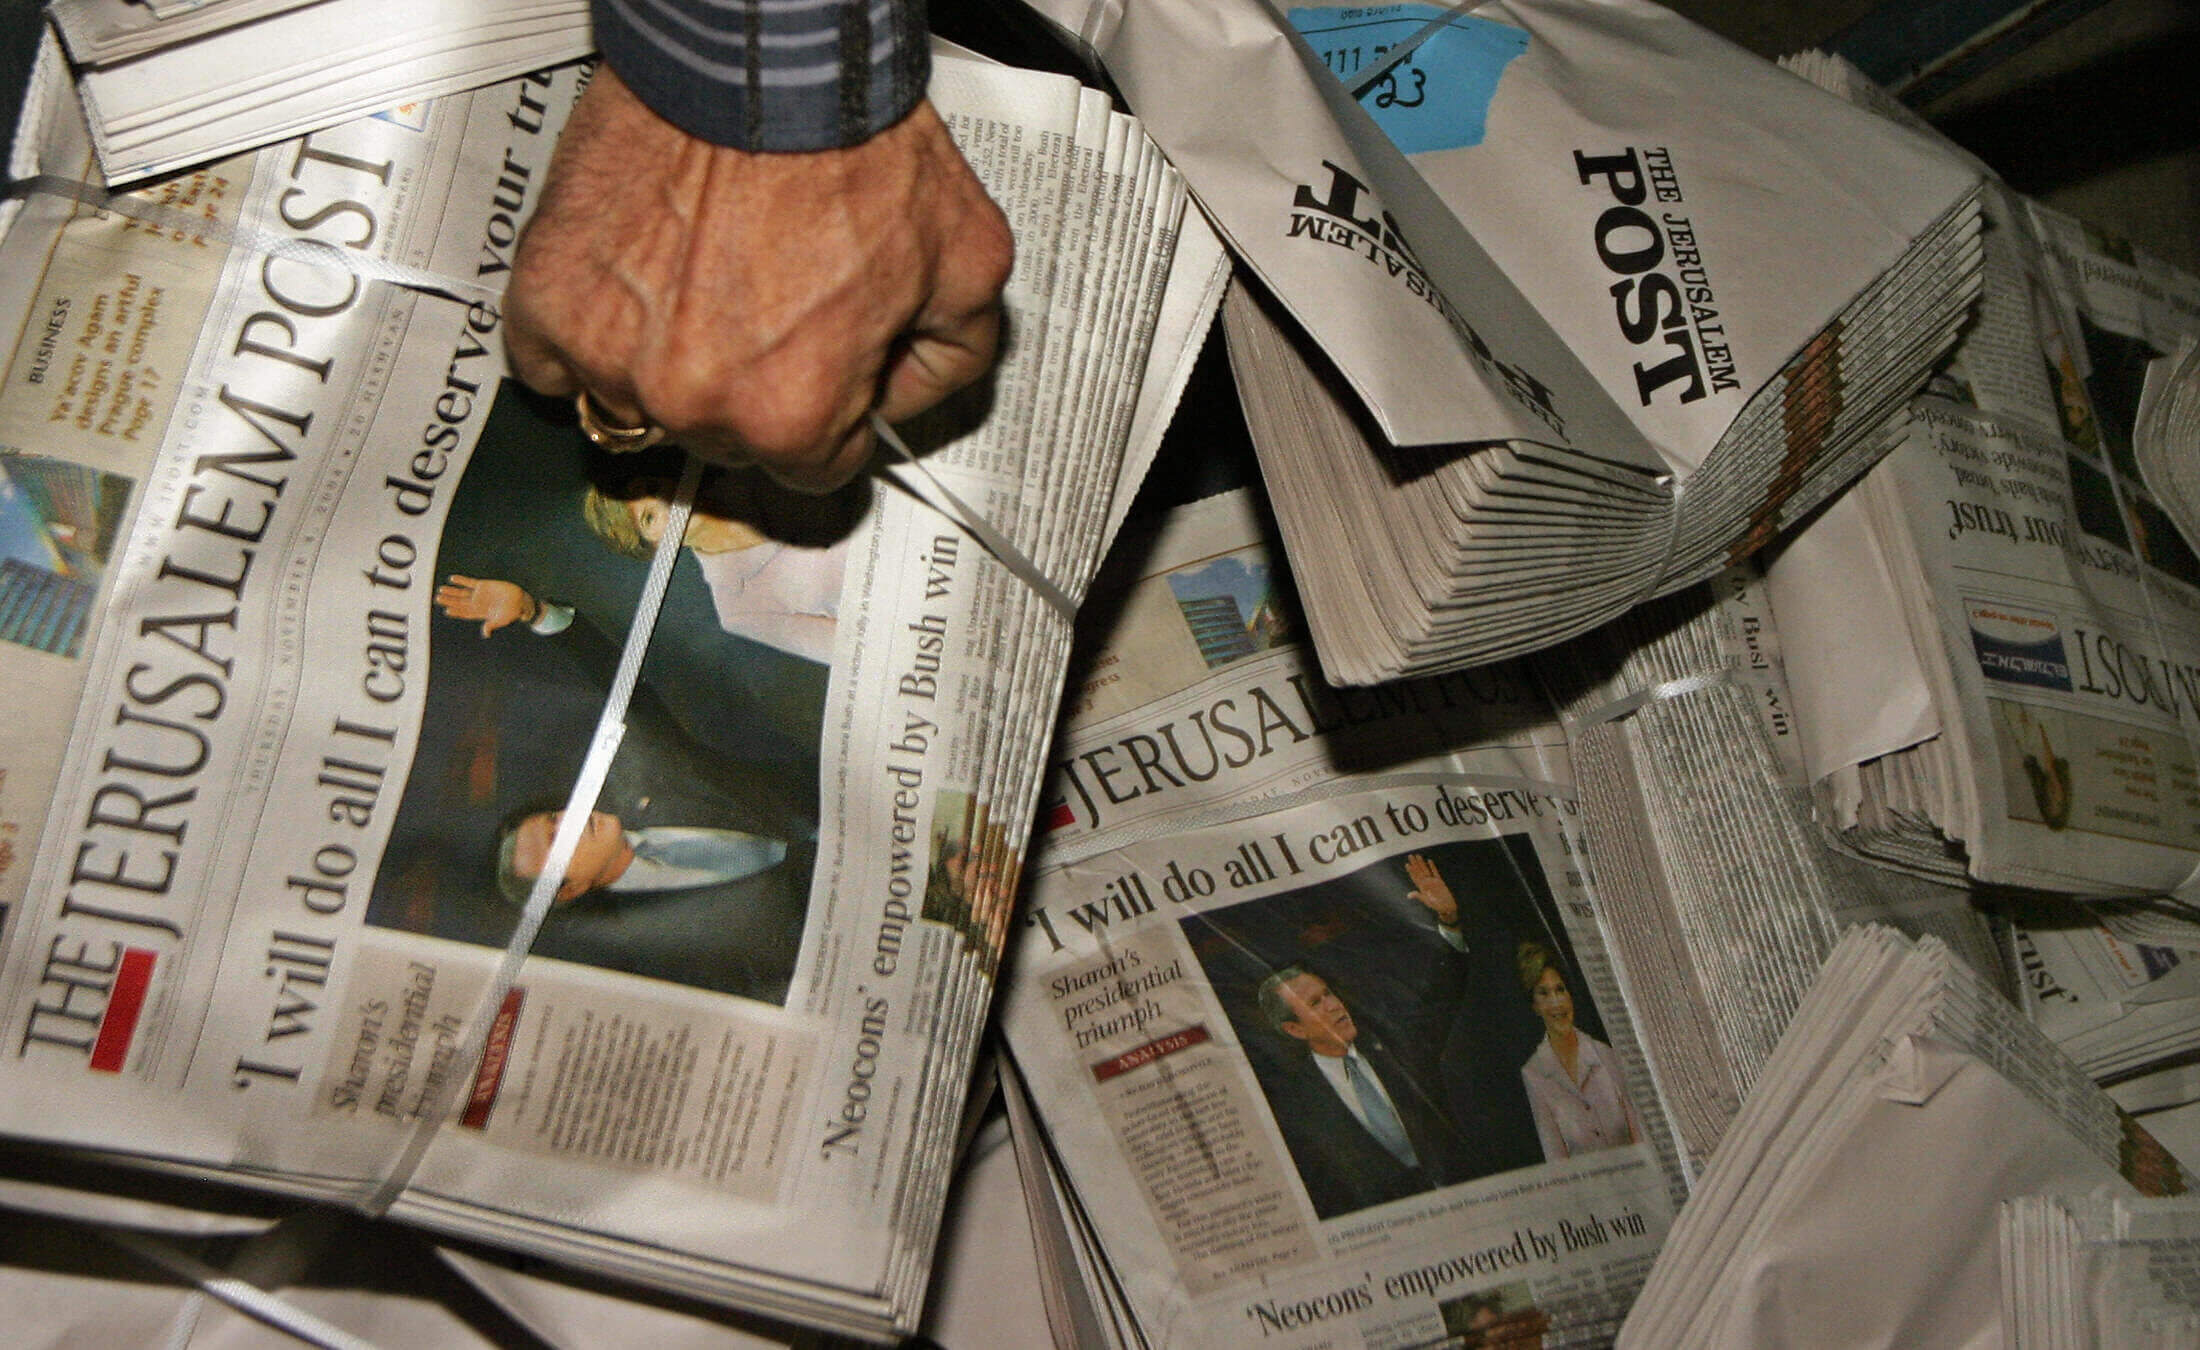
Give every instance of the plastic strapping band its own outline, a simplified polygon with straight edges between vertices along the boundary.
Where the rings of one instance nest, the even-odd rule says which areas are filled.
[[[547,855],[490,984],[477,1004],[465,1035],[450,1062],[458,1069],[438,1085],[433,1100],[424,1103],[418,1120],[399,1157],[360,1206],[368,1214],[382,1216],[405,1189],[449,1111],[462,1081],[476,1071],[490,1030],[549,911],[598,796],[624,732],[624,720],[683,540],[704,465],[689,455],[658,540],[607,698],[586,756],[565,805]]]
[[[1738,685],[1739,665],[1727,665],[1714,670],[1663,682],[1563,719],[1563,724],[1570,739],[1588,728],[1621,719],[1653,703],[1679,699],[1718,685]]]
[[[1078,605],[1033,562],[931,473],[883,418],[873,412],[870,419],[875,433],[901,457],[901,461],[886,466],[887,475],[953,522],[965,529],[1001,564],[1066,621],[1074,621]]]
[[[1373,85],[1409,57],[1421,45],[1436,33],[1472,11],[1488,4],[1491,0],[1459,0],[1444,13],[1431,20],[1402,42],[1391,48],[1386,58],[1347,86],[1349,94],[1356,100],[1363,96]]]
[[[205,1294],[305,1342],[329,1350],[376,1350],[373,1344],[322,1319],[253,1284],[210,1265],[166,1243],[122,1228],[100,1227],[101,1236],[146,1261],[192,1283]]]
[[[1658,476],[1654,483],[1667,491],[1666,530],[1655,567],[1648,571],[1646,584],[1626,604],[1624,609],[1631,609],[1655,597],[1668,576],[1679,540],[1681,512],[1685,483],[1675,475],[1669,473]]]

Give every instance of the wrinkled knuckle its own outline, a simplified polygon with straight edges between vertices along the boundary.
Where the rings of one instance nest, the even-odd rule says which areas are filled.
[[[973,289],[991,298],[1003,289],[1013,268],[1015,256],[1015,240],[1005,216],[989,199],[982,199],[984,207],[960,234],[954,244],[959,264]]]
[[[719,399],[706,387],[689,383],[650,378],[636,371],[634,378],[635,397],[642,411],[650,420],[677,433],[708,433],[722,427],[726,421]]]
[[[1015,239],[1008,221],[1000,209],[988,200],[988,225],[985,230],[985,265],[994,290],[999,290],[1006,282],[1013,267],[1016,253]]]
[[[733,430],[756,458],[772,466],[790,465],[820,453],[835,431],[835,409],[831,401],[808,390],[782,383],[767,386],[740,407]]]

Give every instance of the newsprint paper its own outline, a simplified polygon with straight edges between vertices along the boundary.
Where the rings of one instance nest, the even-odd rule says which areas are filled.
[[[126,213],[92,207],[86,130],[50,48],[39,70],[0,262],[0,306],[21,336],[0,391],[6,722],[0,726],[1,1131],[346,1204],[763,1312],[880,1337],[914,1324],[990,976],[1070,627],[948,515],[882,480],[824,501],[777,492],[754,472],[703,479],[693,518],[679,527],[680,463],[594,453],[563,406],[505,382],[495,295],[585,68],[568,67],[364,119],[163,181]],[[984,422],[926,458],[938,478],[1079,591],[1114,505],[1124,447],[1159,421],[1133,401],[1157,316],[1184,310],[1168,258],[1183,197],[1135,128],[1069,79],[942,60],[934,97],[1019,231],[1009,302],[1019,328]],[[620,661],[655,558],[671,579],[639,667]],[[528,958],[508,985],[496,975],[531,890],[547,903]],[[326,265],[335,252],[371,275],[409,267],[442,280],[419,290]],[[638,674],[621,726],[598,733],[608,690]],[[1062,265],[1055,245],[1068,219],[1099,223]],[[1032,447],[1073,442],[1089,452],[1057,467]],[[563,810],[585,765],[595,811]],[[1211,315],[1218,248],[1196,288]],[[1081,329],[1106,338],[1073,347],[1041,336]]]
[[[1005,999],[1004,1023],[1016,1066],[1146,1344],[1415,1346],[1480,1331],[1540,1329],[1552,1346],[1608,1338],[1646,1271],[1674,1210],[1670,1137],[1656,1132],[1643,1063],[1604,956],[1578,846],[1562,736],[1540,694],[1517,667],[1498,666],[1369,691],[1323,685],[1242,496],[1223,496],[1181,511],[1161,538],[1071,707],[1057,752],[1055,801]]]

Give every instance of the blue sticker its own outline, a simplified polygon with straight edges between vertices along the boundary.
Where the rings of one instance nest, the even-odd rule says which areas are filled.
[[[1527,33],[1494,21],[1461,15],[1421,42],[1404,60],[1360,94],[1359,100],[1402,153],[1473,147],[1484,139],[1486,116],[1505,66],[1528,47]],[[1436,5],[1407,3],[1355,8],[1305,8],[1289,10],[1289,19],[1339,80],[1349,88],[1382,63],[1392,47],[1406,41],[1448,10]]]

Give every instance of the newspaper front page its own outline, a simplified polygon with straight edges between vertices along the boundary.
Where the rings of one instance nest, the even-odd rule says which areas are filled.
[[[2196,777],[2195,694],[2200,691],[2200,558],[2145,487],[2129,445],[2145,365],[2200,327],[2200,285],[2079,224],[2004,193],[1999,199],[1988,301],[1936,394],[1913,405],[1907,438],[1865,486],[1866,501],[1888,523],[1893,571],[1916,577],[1921,604],[1906,621],[1916,650],[1943,655],[1897,677],[1929,688],[1943,718],[1948,783],[1936,818],[1964,843],[1973,877],[2089,895],[2165,893],[2187,886],[2200,863],[2200,777]]]
[[[1059,628],[959,523],[881,480],[824,502],[779,491],[753,471],[704,479],[621,724],[598,731],[682,469],[677,458],[606,457],[583,441],[567,408],[505,381],[496,295],[585,67],[569,67],[363,119],[146,188],[153,221],[86,206],[92,159],[51,52],[20,178],[44,177],[8,224],[0,289],[21,335],[0,399],[11,545],[0,879],[7,913],[0,1004],[11,1068],[0,1130],[367,1207],[692,1293],[880,1335],[915,1318],[956,1107],[999,935],[958,857],[1013,875],[1020,832],[981,834],[996,793],[1016,797],[1014,722],[1054,688],[1016,634]],[[942,104],[1029,249],[1008,295],[1016,313],[1041,312],[1082,97],[1070,81],[962,66]],[[1030,492],[1022,456],[1045,436],[1011,400],[930,459],[957,497],[991,511]],[[589,752],[610,752],[567,871],[515,983],[483,1003]],[[1159,306],[1167,259],[1139,245],[1105,290]],[[427,289],[392,286],[326,263],[332,251],[441,278]],[[1010,350],[1001,387],[1037,382],[1028,343]]]
[[[1509,666],[1343,694],[1319,683],[1242,495],[1186,507],[1163,536],[1082,689],[1073,689],[1055,768],[1061,790],[1041,852],[1003,1014],[1011,1050],[1146,1339],[1155,1344],[1402,1345],[1539,1330],[1555,1346],[1608,1337],[1644,1275],[1674,1210],[1670,1138],[1651,1135],[1647,1074],[1605,958],[1575,828],[1562,736],[1536,689]]]

